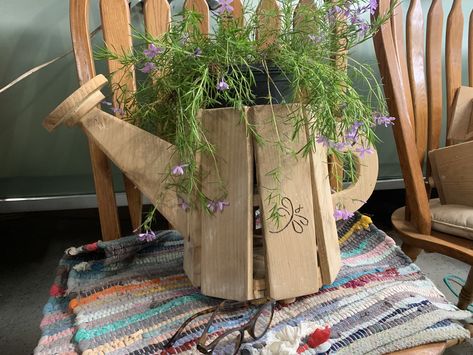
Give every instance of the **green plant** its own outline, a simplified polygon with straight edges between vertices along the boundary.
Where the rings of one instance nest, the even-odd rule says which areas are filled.
[[[369,154],[377,138],[372,127],[377,124],[391,124],[393,119],[385,116],[385,106],[381,90],[368,66],[355,62],[348,57],[350,49],[371,37],[391,13],[376,17],[370,25],[361,18],[364,13],[373,15],[378,0],[339,0],[323,2],[316,6],[299,6],[295,15],[297,2],[290,0],[280,0],[280,14],[269,12],[261,14],[245,5],[245,25],[241,26],[241,21],[232,17],[232,0],[221,0],[211,34],[202,34],[199,30],[201,14],[186,10],[179,19],[172,22],[169,31],[160,38],[153,38],[147,34],[135,33],[139,43],[130,54],[117,54],[108,49],[99,50],[95,56],[100,59],[114,59],[126,67],[133,66],[144,74],[136,92],[128,92],[127,88],[119,84],[112,88],[117,94],[122,117],[174,144],[181,163],[168,169],[167,184],[181,195],[181,207],[186,209],[199,204],[212,213],[225,207],[228,203],[223,181],[218,196],[206,196],[200,187],[199,168],[196,159],[197,154],[215,154],[214,147],[208,142],[199,120],[199,110],[223,105],[233,107],[243,112],[244,105],[253,105],[256,98],[252,89],[255,84],[254,70],[258,68],[267,74],[269,66],[276,66],[289,83],[293,92],[287,102],[298,101],[303,107],[303,115],[297,110],[285,123],[292,125],[292,139],[296,139],[302,132],[308,131],[308,143],[298,152],[287,151],[283,139],[270,143],[277,145],[281,154],[305,155],[311,152],[317,143],[327,145],[329,152],[344,161],[345,175],[352,179],[354,175],[353,153]],[[264,141],[242,114],[241,124],[245,125],[247,131],[261,145]],[[262,29],[267,20],[278,16],[282,27],[278,30]],[[277,207],[281,198],[276,190],[270,197],[274,213],[269,217],[278,220]],[[361,79],[366,83],[369,89],[367,95],[360,95],[353,82]],[[280,167],[276,166],[270,173],[277,182],[280,177]],[[271,105],[275,93],[270,93],[267,102]],[[362,141],[362,147],[354,148],[355,141]],[[335,217],[348,216],[339,210]],[[267,83],[269,89],[272,78],[268,73]],[[339,65],[347,61],[347,71]],[[143,227],[149,228],[150,216]],[[380,113],[373,114],[373,107]]]

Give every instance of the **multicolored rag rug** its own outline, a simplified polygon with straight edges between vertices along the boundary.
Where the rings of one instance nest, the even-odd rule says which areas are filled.
[[[175,231],[163,231],[154,242],[141,242],[134,236],[107,242],[99,242],[67,250],[59,265],[49,301],[44,308],[44,317],[41,323],[42,336],[35,350],[35,354],[129,354],[196,352],[195,346],[207,319],[195,319],[172,348],[164,352],[163,344],[190,315],[216,304],[219,300],[204,296],[190,284],[183,271],[183,242]],[[242,347],[242,354],[315,354],[315,350],[308,346],[308,334],[320,326],[331,325],[330,353],[345,354],[380,354],[428,343],[457,338],[469,338],[469,334],[457,321],[471,317],[469,312],[460,310],[447,302],[445,298],[383,231],[376,228],[368,217],[358,214],[338,225],[343,267],[336,281],[316,294],[299,298],[295,303],[285,306],[277,305],[270,330],[261,340],[245,343]],[[221,318],[209,329],[213,336],[246,321],[251,311]]]

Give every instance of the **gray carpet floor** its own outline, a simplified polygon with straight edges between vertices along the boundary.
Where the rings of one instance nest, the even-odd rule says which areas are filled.
[[[39,325],[42,317],[42,308],[48,298],[49,288],[53,280],[57,263],[66,247],[78,245],[98,240],[100,236],[97,212],[93,210],[50,212],[0,215],[0,231],[2,231],[2,245],[0,253],[0,355],[13,355],[30,354],[38,342],[40,335]],[[438,254],[423,254],[419,257],[417,264],[437,286],[453,303],[457,300],[444,285],[442,280],[445,275],[452,274],[465,278],[469,267],[466,264]],[[471,343],[465,343],[448,349],[446,353],[451,355],[464,354],[473,354],[473,347]],[[124,217],[122,221],[124,225],[123,230],[129,230],[129,221]],[[395,237],[393,232],[377,224],[390,235]],[[120,210],[122,215],[126,215],[124,210]],[[373,218],[376,225],[376,218]]]

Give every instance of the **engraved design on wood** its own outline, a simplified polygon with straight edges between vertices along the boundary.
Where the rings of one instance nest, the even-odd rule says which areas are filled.
[[[288,217],[287,223],[282,227],[274,231],[269,231],[270,233],[275,234],[279,233],[283,231],[290,225],[291,225],[294,231],[299,234],[302,234],[305,226],[308,226],[309,222],[307,218],[300,214],[303,208],[300,204],[295,210],[292,201],[288,197],[284,197],[281,201],[281,205],[277,211],[282,217]]]

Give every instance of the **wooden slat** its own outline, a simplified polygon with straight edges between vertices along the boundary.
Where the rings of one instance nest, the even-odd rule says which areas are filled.
[[[418,156],[411,153],[416,150],[414,131],[409,120],[409,112],[404,93],[404,87],[398,62],[390,23],[386,22],[381,27],[374,39],[375,49],[382,75],[391,115],[397,117],[396,123],[393,128],[398,153],[406,187],[408,194],[411,211],[411,221],[421,233],[429,234],[431,230],[431,219],[427,196],[423,181],[423,176],[421,168],[418,162]],[[377,13],[385,14],[389,7],[389,0],[380,0]]]
[[[467,86],[463,86],[458,89],[453,103],[452,112],[452,120],[450,129],[447,138],[454,144],[461,143],[472,139],[473,131],[473,87]]]
[[[231,108],[222,108],[202,111],[202,124],[208,140],[215,148],[217,156],[213,157],[209,154],[202,154],[202,190],[207,197],[215,201],[223,199],[231,204],[221,212],[213,214],[202,212],[202,223],[205,228],[202,234],[201,291],[206,295],[227,299],[242,300],[253,299],[253,293],[253,156],[252,143],[246,132],[244,125],[240,124],[241,115],[238,110]],[[222,180],[226,185],[226,196],[222,196],[221,184]]]
[[[233,0],[231,4],[231,5],[233,8],[232,17],[239,20],[239,23],[242,25],[244,22],[243,4],[242,4],[241,0]]]
[[[145,27],[147,32],[154,37],[157,37],[168,31],[171,20],[171,13],[169,3],[167,0],[145,0],[143,9],[144,15]]]
[[[310,13],[315,10],[316,6],[313,0],[300,0],[298,4],[295,9],[293,17],[294,28],[298,30],[308,34],[317,32],[317,27],[316,29],[314,23],[310,17]]]
[[[311,174],[312,188],[314,207],[314,221],[316,234],[319,263],[321,273],[322,283],[326,285],[332,283],[335,279],[341,267],[341,259],[335,220],[333,214],[333,209],[326,206],[331,206],[332,200],[327,159],[327,150],[321,145],[317,144],[316,148],[311,157]]]
[[[103,240],[108,240],[117,239],[121,234],[114,190],[112,173],[110,163],[105,154],[89,139],[89,150],[94,181],[95,185],[100,222],[102,236]],[[79,81],[81,85],[92,79],[95,75],[95,69],[92,54],[91,42],[89,36],[89,0],[70,0],[70,22],[72,42]]]
[[[446,69],[447,91],[447,132],[449,130],[452,118],[452,110],[453,102],[456,90],[461,86],[462,80],[462,42],[464,18],[461,6],[462,6],[462,0],[454,0],[452,7],[447,19],[446,46],[445,56],[446,58]],[[447,139],[447,145],[451,143]]]
[[[256,166],[259,191],[262,199],[262,218],[266,252],[266,266],[267,272],[266,279],[269,286],[269,297],[278,300],[309,294],[317,291],[321,285],[317,277],[317,250],[311,185],[306,183],[312,179],[310,162],[308,157],[296,159],[291,155],[282,152],[274,145],[278,140],[276,136],[276,126],[280,137],[288,148],[297,151],[306,143],[305,134],[301,134],[298,142],[285,138],[291,135],[292,127],[281,122],[286,121],[288,113],[296,107],[262,105],[251,107],[250,119],[255,125],[257,132],[268,142],[264,145],[255,143]],[[281,194],[283,199],[279,205],[281,217],[279,225],[269,218],[271,209],[276,201],[269,201],[271,193]],[[276,182],[274,177],[267,174],[276,168],[280,169],[281,175],[280,183]]]
[[[408,12],[407,11],[406,29],[407,64],[411,91],[414,111],[415,125],[415,132],[417,149],[420,164],[423,165],[427,147],[427,138],[428,110],[426,84],[424,58],[424,17],[420,0],[411,0]]]
[[[473,10],[470,14],[469,24],[468,41],[468,68],[469,82],[469,86],[473,87]]]
[[[184,271],[191,281],[193,285],[197,287],[200,286],[201,280],[201,258],[202,252],[201,248],[202,230],[202,211],[200,206],[194,206],[187,214],[187,224],[186,233],[183,234],[184,240]]]
[[[466,142],[442,148],[429,152],[429,157],[431,160],[434,181],[442,204],[453,204],[469,206],[473,206],[473,142]]]
[[[280,29],[281,24],[280,21],[280,10],[276,0],[261,0],[258,5],[256,11],[258,15],[259,22],[259,26],[260,26],[257,30],[256,35],[257,39],[262,40],[261,49],[267,48],[273,44],[277,37],[277,33]]]
[[[442,123],[443,109],[442,78],[442,55],[443,33],[443,9],[441,0],[433,0],[432,4],[429,10],[427,21],[426,48],[426,69],[428,96],[429,100],[428,105],[428,151],[438,148],[440,143],[440,135]]]
[[[210,30],[210,26],[209,9],[207,2],[204,0],[186,0],[184,6],[186,9],[194,11],[202,15],[202,19],[200,25],[200,32],[203,34],[208,34]]]
[[[102,23],[102,28],[104,40],[107,47],[119,54],[129,53],[132,48],[132,43],[129,6],[127,0],[100,0],[100,8]],[[124,175],[125,189],[127,195],[128,205],[133,230],[139,229],[142,219],[142,200],[141,193],[128,178]],[[118,61],[110,60],[108,62],[109,73],[113,73],[111,81],[112,88],[117,84],[126,87],[127,92],[132,92],[136,91],[135,73],[133,66],[126,70],[122,69],[122,65]],[[115,106],[119,106],[118,97],[119,94],[114,93],[113,98],[113,102]]]
[[[395,49],[394,55],[397,57],[397,61],[401,75],[400,78],[404,91],[406,106],[410,122],[415,128],[415,118],[413,108],[412,97],[407,66],[407,59],[405,45],[403,26],[403,17],[402,4],[397,0],[391,0],[391,4],[397,4],[393,11],[393,14],[390,22]]]

